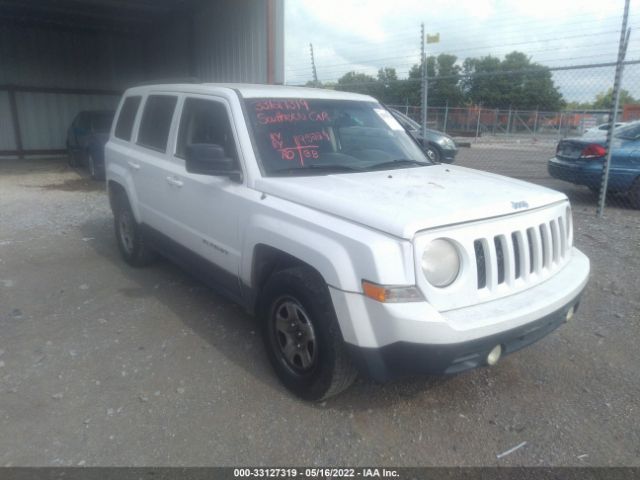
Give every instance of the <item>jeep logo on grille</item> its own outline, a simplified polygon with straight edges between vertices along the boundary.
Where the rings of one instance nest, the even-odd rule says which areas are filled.
[[[528,208],[529,206],[528,202],[524,201],[518,201],[516,202],[512,201],[511,204],[514,209],[517,209]]]

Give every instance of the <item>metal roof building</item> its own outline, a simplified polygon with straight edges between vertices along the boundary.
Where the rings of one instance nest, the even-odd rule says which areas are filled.
[[[282,83],[284,78],[284,0],[0,0],[0,156],[46,155],[65,152],[65,130],[79,110],[115,108],[122,90],[137,84],[195,78],[204,82]]]

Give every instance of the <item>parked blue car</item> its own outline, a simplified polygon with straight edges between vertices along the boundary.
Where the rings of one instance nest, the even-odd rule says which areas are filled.
[[[95,111],[82,111],[77,114],[67,132],[67,147],[69,162],[72,167],[86,166],[89,170],[91,177],[96,180],[104,180],[104,147],[108,139],[114,112],[106,110],[97,110]]]
[[[599,191],[601,185],[604,162],[606,155],[606,138],[585,138],[565,139],[559,142],[556,151],[556,155],[548,161],[548,172],[553,177],[579,185],[585,185],[595,192]],[[627,194],[633,207],[640,209],[640,121],[636,121],[615,130],[612,141],[612,156],[608,186],[608,192],[623,193]]]

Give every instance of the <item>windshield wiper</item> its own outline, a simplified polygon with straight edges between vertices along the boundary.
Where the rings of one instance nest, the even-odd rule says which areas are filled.
[[[367,168],[367,170],[380,170],[385,169],[391,167],[398,167],[406,165],[428,166],[432,165],[431,163],[423,162],[415,160],[405,159],[397,159],[395,160],[382,162],[382,163],[375,164]]]
[[[315,172],[356,172],[362,170],[351,167],[343,165],[335,164],[328,164],[324,165],[318,164],[313,164],[303,167],[288,168],[273,170],[271,173],[279,174],[277,173],[295,174],[307,172],[312,169]]]

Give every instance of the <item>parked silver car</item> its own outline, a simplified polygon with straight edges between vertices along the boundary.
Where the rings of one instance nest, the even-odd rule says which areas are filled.
[[[393,108],[389,109],[394,116],[401,124],[422,146],[428,158],[435,162],[453,163],[458,152],[458,148],[454,140],[449,136],[439,131],[427,128],[426,131],[426,139],[422,139],[422,129],[421,125],[406,115]]]

